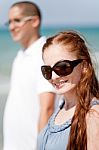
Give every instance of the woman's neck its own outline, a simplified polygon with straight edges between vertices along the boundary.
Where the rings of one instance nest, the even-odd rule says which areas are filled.
[[[66,94],[64,95],[65,103],[64,108],[67,110],[73,107],[77,104],[77,95],[74,93],[70,94],[72,93],[68,94]]]

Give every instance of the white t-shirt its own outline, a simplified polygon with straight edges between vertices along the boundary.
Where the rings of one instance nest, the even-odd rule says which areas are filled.
[[[42,57],[42,47],[46,40],[46,38],[45,37],[41,37],[26,50],[25,51],[21,50],[18,53],[14,61],[12,68],[12,70],[11,85],[9,94],[5,109],[4,118],[4,150],[34,150],[36,145],[37,137],[37,126],[39,115],[40,108],[39,104],[38,93],[49,91],[54,91],[53,87],[43,78],[41,71],[41,67],[39,67],[43,64]]]

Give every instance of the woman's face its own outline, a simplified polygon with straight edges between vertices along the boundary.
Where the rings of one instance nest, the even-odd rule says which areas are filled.
[[[82,69],[81,64],[80,62],[73,70],[72,73],[66,76],[63,76],[61,77],[58,75],[53,71],[52,72],[52,77],[49,81],[54,87],[55,88],[57,93],[60,94],[66,94],[67,92],[71,92],[71,93],[75,90],[78,83],[79,83],[81,76]],[[48,65],[52,67],[59,61],[62,60],[71,60],[69,61],[77,60],[77,58],[74,52],[70,52],[68,51],[69,47],[68,46],[64,48],[61,47],[63,46],[55,45],[56,44],[52,45],[44,51],[43,57],[45,65]]]

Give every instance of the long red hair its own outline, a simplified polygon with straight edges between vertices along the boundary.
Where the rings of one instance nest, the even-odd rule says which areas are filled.
[[[78,100],[75,112],[73,117],[72,120],[70,134],[68,143],[67,150],[81,150],[83,147],[83,150],[87,150],[87,144],[86,121],[86,115],[90,109],[90,104],[93,97],[97,97],[95,98],[99,99],[99,83],[96,76],[89,52],[89,50],[85,41],[77,32],[71,31],[65,31],[67,32],[62,32],[52,37],[48,38],[44,46],[43,47],[43,54],[45,50],[53,44],[58,44],[64,47],[65,49],[65,46],[70,45],[70,51],[75,53],[79,59],[84,59],[85,63],[86,61],[87,68],[86,66],[86,71],[82,73],[82,75],[78,87],[77,85],[77,90]]]

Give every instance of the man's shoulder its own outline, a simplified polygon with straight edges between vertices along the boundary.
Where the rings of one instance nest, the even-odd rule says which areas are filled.
[[[33,43],[28,47],[25,53],[34,57],[34,56],[37,57],[35,56],[39,57],[42,57],[42,48],[46,41],[46,37],[43,36],[41,37]]]

